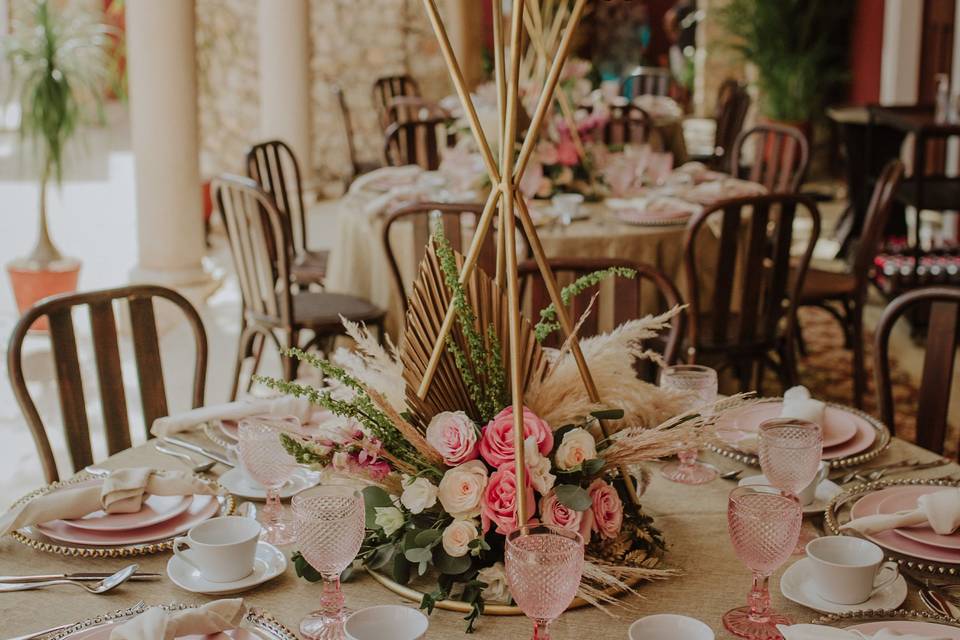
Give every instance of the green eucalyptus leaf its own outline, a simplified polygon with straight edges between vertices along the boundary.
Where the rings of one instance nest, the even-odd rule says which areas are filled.
[[[405,551],[404,556],[410,563],[417,563],[428,562],[432,560],[432,554],[429,549],[421,548],[413,548]]]
[[[320,573],[309,564],[299,551],[296,551],[291,557],[297,576],[305,579],[310,582],[319,582],[323,579]]]
[[[419,532],[418,530],[414,529],[408,531],[405,533],[401,542],[401,548],[404,552],[410,549],[413,549],[419,547],[416,543],[416,538]]]
[[[426,572],[428,568],[428,562],[426,561],[421,561],[418,566],[418,575],[421,576],[425,575]]]
[[[592,505],[592,501],[588,492],[578,485],[564,484],[558,484],[553,488],[559,502],[564,505],[579,512],[583,512],[589,509]]]
[[[592,458],[594,459],[586,460],[582,465],[583,475],[590,476],[598,475],[605,465],[605,461],[601,458]]]
[[[391,574],[392,579],[396,582],[402,585],[406,585],[410,579],[411,564],[406,560],[403,554],[394,554],[393,563]]]
[[[624,418],[624,411],[621,409],[607,409],[590,412],[591,415],[599,420],[618,420]]]
[[[435,549],[433,556],[433,563],[441,573],[448,575],[460,575],[470,570],[472,563],[470,555],[458,557],[451,556],[441,549]]]
[[[378,548],[375,551],[367,561],[366,564],[371,570],[380,570],[389,564],[393,559],[394,555],[397,551],[398,545],[392,544],[390,545],[385,545]]]
[[[428,529],[419,532],[415,538],[415,543],[417,547],[429,548],[439,542],[442,536],[441,530],[435,529]]]
[[[367,486],[362,491],[365,509],[365,526],[369,529],[374,529],[378,528],[375,522],[376,513],[375,509],[378,507],[388,507],[394,505],[388,493],[379,487],[373,486]]]

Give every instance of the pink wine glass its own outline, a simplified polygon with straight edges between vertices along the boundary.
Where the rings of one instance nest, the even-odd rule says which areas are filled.
[[[718,389],[717,371],[709,367],[698,365],[676,365],[662,369],[659,386],[665,389],[686,392],[690,398],[684,410],[691,410],[712,405],[716,400]],[[717,469],[697,461],[698,452],[696,443],[690,443],[690,446],[679,453],[677,461],[665,464],[661,469],[662,475],[671,481],[693,485],[703,484],[714,480],[718,474]]]
[[[528,525],[515,530],[507,536],[505,546],[505,575],[513,598],[519,607],[534,623],[533,640],[549,640],[548,626],[569,606],[576,594],[580,584],[584,559],[584,539],[576,532],[548,525]]]
[[[792,624],[788,617],[770,610],[769,576],[789,558],[797,541],[802,521],[802,509],[797,497],[775,487],[763,485],[738,487],[730,493],[728,505],[728,523],[729,533],[736,555],[753,573],[753,583],[747,606],[730,610],[722,617],[725,628],[738,637],[753,640],[782,640],[776,627],[780,624]]]
[[[270,418],[255,418],[240,420],[239,427],[238,454],[244,468],[252,478],[266,488],[266,503],[261,515],[261,522],[264,528],[261,538],[268,543],[276,545],[284,545],[292,543],[295,539],[292,523],[285,517],[280,500],[279,491],[290,478],[297,466],[295,459],[286,451],[280,439],[281,431],[276,428]]]
[[[344,607],[344,599],[340,585],[340,574],[352,563],[360,549],[365,533],[365,509],[362,494],[354,487],[342,485],[329,485],[314,488],[297,494],[292,501],[297,539],[301,553],[311,566],[323,576],[323,590],[319,609],[309,614],[301,621],[300,632],[306,638],[313,640],[339,640],[345,637],[343,625],[350,612]]]
[[[797,497],[818,475],[822,456],[823,442],[822,430],[820,426],[807,420],[788,418],[773,418],[759,423],[758,445],[760,464],[769,484]],[[794,554],[804,554],[806,544],[815,537],[805,532],[801,532]]]

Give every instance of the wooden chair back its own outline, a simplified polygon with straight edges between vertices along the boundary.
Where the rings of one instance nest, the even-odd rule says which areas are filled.
[[[338,84],[332,84],[331,91],[335,96],[339,108],[344,129],[344,134],[348,152],[348,157],[351,167],[352,174],[351,180],[361,173],[361,169],[356,150],[352,118],[343,90]]]
[[[450,112],[437,103],[418,96],[398,96],[390,100],[387,107],[387,119],[390,124],[413,120],[424,120],[433,118],[450,119]]]
[[[858,295],[865,296],[876,256],[882,245],[884,232],[895,201],[898,189],[904,177],[904,165],[899,159],[894,159],[886,164],[875,185],[867,210],[862,233],[857,240],[853,256],[852,272],[857,282],[856,288]]]
[[[131,446],[127,404],[120,357],[115,303],[125,301],[129,315],[134,355],[137,369],[142,411],[147,432],[155,419],[169,415],[161,360],[158,332],[153,300],[163,298],[179,308],[192,330],[195,348],[191,407],[196,408],[203,404],[207,361],[207,339],[201,318],[193,306],[177,292],[154,285],[133,285],[119,288],[53,296],[41,301],[25,312],[14,328],[8,345],[7,365],[15,397],[26,419],[39,454],[46,482],[53,482],[60,478],[46,430],[29,390],[23,369],[23,342],[30,328],[39,318],[47,318],[64,431],[74,473],[94,462],[76,337],[72,312],[76,307],[87,307],[108,452],[112,455]]]
[[[426,170],[438,170],[441,159],[440,148],[454,146],[455,137],[448,127],[448,118],[430,118],[423,120],[412,120],[390,124],[387,128],[385,134],[384,152],[387,166],[417,165]]]
[[[276,208],[286,219],[295,254],[300,255],[306,252],[307,244],[307,217],[303,201],[301,176],[298,162],[292,149],[281,140],[272,140],[253,145],[248,151],[246,155],[248,177],[255,181],[261,190],[273,199]]]
[[[762,184],[771,192],[796,193],[805,177],[809,161],[809,146],[805,134],[795,127],[777,124],[762,124],[741,132],[736,138],[730,158],[730,175],[740,176],[745,147],[752,142],[754,146],[753,163],[747,174],[747,179]]]
[[[388,110],[391,100],[398,97],[405,96],[419,97],[421,95],[418,84],[411,76],[405,74],[401,75],[379,77],[374,83],[372,91],[373,103],[382,127],[386,129],[392,122],[388,117]]]
[[[693,216],[687,226],[684,239],[684,263],[690,316],[688,341],[693,361],[698,350],[736,349],[745,354],[761,354],[776,347],[780,335],[779,324],[787,318],[787,336],[793,336],[796,324],[796,304],[820,231],[820,215],[814,201],[802,196],[779,193],[722,201]],[[793,263],[796,275],[791,284],[791,253],[794,223],[798,214],[804,211],[811,220],[810,236],[799,259]],[[698,239],[701,234],[715,234],[719,228],[717,261],[708,265],[698,250]],[[709,282],[712,286],[711,300],[704,300],[700,290],[700,282]]]
[[[635,68],[621,83],[621,95],[630,98],[643,95],[669,96],[673,81],[670,69],[659,67],[647,67],[641,66]]]
[[[603,130],[603,142],[608,145],[642,144],[647,142],[653,127],[652,119],[648,113],[637,105],[631,103],[610,105],[610,118]]]
[[[723,167],[723,162],[734,146],[737,137],[741,132],[751,104],[751,99],[745,87],[735,79],[730,78],[724,81],[719,88],[715,116],[716,123],[714,156],[716,164]]]
[[[221,175],[212,181],[212,191],[215,204],[222,217],[241,291],[245,319],[281,326],[290,326],[292,303],[290,268],[292,249],[288,226],[285,222],[285,216],[278,211],[272,198],[259,188],[253,180],[239,176]]]
[[[610,295],[613,309],[612,326],[616,327],[629,320],[640,318],[647,314],[658,314],[684,302],[673,282],[664,274],[652,266],[627,260],[612,258],[549,258],[548,262],[559,282],[574,281],[581,276],[612,267],[622,267],[637,270],[636,279],[612,277],[612,286],[604,287],[604,283],[589,288],[573,297],[568,308],[572,320],[575,324],[587,310],[594,295],[600,292],[594,307],[579,329],[578,336],[584,338],[596,335],[601,331],[598,312],[604,305],[602,298],[605,293]],[[529,317],[536,323],[539,319],[540,311],[550,305],[550,298],[536,261],[528,260],[517,266],[523,286],[529,297]],[[674,321],[664,339],[663,357],[669,363],[675,363],[684,331],[685,316],[682,311]],[[643,308],[644,289],[652,285],[656,294],[656,308]],[[565,339],[561,332],[554,332],[543,341],[544,346],[560,347]]]

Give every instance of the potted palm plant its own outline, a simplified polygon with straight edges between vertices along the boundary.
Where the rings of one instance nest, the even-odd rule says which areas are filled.
[[[108,44],[109,28],[95,19],[95,14],[87,10],[64,10],[59,14],[47,0],[37,0],[25,20],[16,23],[3,51],[12,69],[12,87],[19,100],[21,144],[32,146],[32,158],[39,181],[39,225],[36,245],[29,255],[13,260],[7,267],[18,306],[22,312],[43,297],[76,289],[80,266],[79,260],[64,257],[52,241],[48,226],[47,195],[51,182],[59,186],[62,180],[66,146],[91,111],[99,115],[110,67],[105,48]]]

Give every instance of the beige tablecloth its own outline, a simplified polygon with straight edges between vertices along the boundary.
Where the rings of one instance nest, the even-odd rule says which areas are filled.
[[[745,604],[751,576],[735,557],[726,531],[726,498],[734,483],[720,479],[697,488],[674,484],[655,476],[643,503],[663,532],[670,548],[664,563],[683,571],[683,576],[641,587],[642,598],[629,597],[626,601],[633,609],[612,611],[616,618],[590,607],[567,613],[554,627],[554,640],[591,638],[622,640],[631,621],[644,615],[669,612],[695,616],[716,630],[718,639],[726,640],[732,637],[722,630],[721,616],[727,609]],[[109,610],[130,607],[142,598],[147,604],[172,602],[203,603],[216,598],[183,592],[166,579],[158,582],[129,583],[107,595],[95,596],[68,585],[39,591],[0,594],[0,628],[6,637],[90,617]],[[295,631],[300,618],[319,603],[320,586],[297,579],[291,566],[283,575],[244,594],[248,604],[266,609]],[[0,574],[84,571],[113,571],[124,565],[124,560],[84,560],[51,555],[27,549],[8,537],[0,539]],[[379,604],[402,602],[400,598],[381,587],[366,575],[343,586],[349,606],[354,609]],[[473,638],[505,640],[530,637],[530,625],[524,618],[484,617]],[[169,468],[183,468],[178,461],[159,455],[148,445],[114,455],[104,466],[152,465]],[[429,640],[464,638],[462,615],[439,610],[432,615],[427,636]],[[771,581],[773,606],[802,622],[819,615],[782,598],[777,587],[781,568]],[[932,459],[935,455],[896,439],[879,462],[910,458]],[[163,572],[170,554],[137,558],[142,570]],[[954,465],[917,474],[935,478],[960,468]],[[922,609],[912,586],[906,606]],[[708,455],[723,469],[734,468],[733,463]]]

